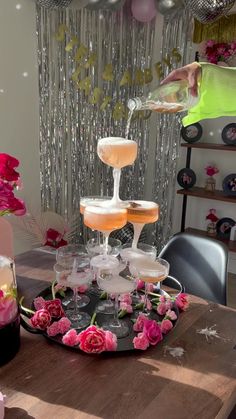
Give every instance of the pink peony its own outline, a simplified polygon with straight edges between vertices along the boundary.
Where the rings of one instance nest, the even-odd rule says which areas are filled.
[[[126,311],[127,313],[131,313],[133,312],[133,308],[132,305],[125,302],[120,302],[120,309]]]
[[[125,303],[131,305],[132,303],[132,298],[130,294],[124,294],[120,296],[119,299],[120,302]]]
[[[49,312],[51,316],[51,317],[55,318],[59,318],[65,316],[64,310],[63,309],[61,305],[61,300],[59,299],[53,299],[55,300],[51,300],[45,301],[45,307]]]
[[[139,314],[139,315],[136,321],[133,326],[133,330],[137,332],[139,332],[143,331],[144,325],[147,320],[148,320],[146,316],[143,314]]]
[[[168,309],[170,310],[167,310],[165,317],[166,318],[167,318],[173,321],[177,319],[177,315],[176,315],[175,311]]]
[[[38,310],[45,308],[45,301],[43,297],[36,297],[33,302],[34,304],[35,309]]]
[[[185,311],[189,306],[189,299],[188,295],[184,293],[179,293],[181,294],[178,294],[175,300],[176,304],[180,310]]]
[[[15,298],[11,296],[8,296],[4,297],[4,293],[2,292],[0,296],[0,327],[7,325],[15,319],[18,311],[18,306]]]
[[[155,345],[163,339],[161,329],[157,322],[154,320],[146,320],[146,321],[144,324],[143,332],[146,336],[148,340],[151,345]]]
[[[167,304],[163,302],[163,303],[158,304],[157,309],[157,313],[162,316],[163,315],[165,315],[168,309],[167,305],[165,305]]]
[[[135,349],[146,350],[149,346],[149,341],[145,333],[138,333],[138,337],[137,335],[133,340],[134,347]]]
[[[116,351],[117,347],[117,339],[116,335],[109,331],[105,331],[105,339],[106,351]]]
[[[167,334],[173,327],[173,326],[172,322],[168,319],[163,319],[160,326],[161,330],[161,331],[163,334]]]
[[[36,311],[32,318],[30,320],[31,325],[36,328],[38,329],[45,330],[50,325],[51,321],[51,316],[48,310],[46,309],[42,309],[37,311]]]
[[[71,346],[75,346],[78,345],[79,341],[79,335],[77,335],[77,333],[75,329],[71,329],[63,336],[62,341],[65,345]]]
[[[106,336],[104,331],[100,329],[93,325],[94,326],[89,326],[86,330],[82,331],[78,336],[80,345],[80,349],[87,353],[100,353],[106,350]]]
[[[8,181],[17,181],[19,177],[19,173],[14,170],[19,165],[19,161],[15,158],[9,155],[4,153],[0,153],[0,177],[5,180]]]

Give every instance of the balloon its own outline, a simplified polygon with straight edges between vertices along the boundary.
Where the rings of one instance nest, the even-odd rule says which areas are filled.
[[[97,10],[102,9],[106,2],[106,0],[88,0],[88,2],[86,8],[92,10]]]
[[[156,0],[156,5],[157,9],[161,14],[165,15],[169,15],[183,8],[183,0]]]
[[[58,8],[65,8],[69,6],[72,0],[38,0],[36,1],[39,6],[44,7],[49,9]]]
[[[155,0],[132,0],[131,9],[134,18],[139,21],[142,22],[150,22],[156,15]]]
[[[207,23],[214,22],[222,16],[227,14],[229,10],[234,6],[235,0],[213,0],[215,1],[209,0],[185,0],[185,5],[196,19],[202,23]]]

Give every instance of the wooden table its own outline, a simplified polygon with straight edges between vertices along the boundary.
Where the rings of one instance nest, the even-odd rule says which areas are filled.
[[[21,329],[21,349],[14,359],[0,370],[0,390],[7,396],[6,409],[6,419],[31,418],[41,419],[112,418],[128,419],[137,418],[183,419],[197,418],[201,419],[226,418],[236,402],[236,311],[232,309],[207,302],[192,296],[189,310],[182,314],[176,327],[160,345],[143,352],[122,353],[92,356],[72,351],[50,342],[40,335],[33,335]],[[19,292],[25,296],[26,303],[30,303],[36,294],[45,288],[45,282],[53,279],[52,267],[56,258],[48,254],[32,251],[16,257]],[[196,329],[202,329],[216,324],[217,331],[224,339],[215,339],[208,343],[205,337],[196,333]],[[179,361],[164,351],[165,344],[172,347],[181,346],[186,352]]]

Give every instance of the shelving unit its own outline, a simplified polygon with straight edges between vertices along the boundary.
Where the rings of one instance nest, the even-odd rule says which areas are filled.
[[[206,231],[198,229],[192,228],[185,228],[186,213],[187,207],[187,200],[188,196],[196,197],[204,199],[208,199],[232,203],[236,204],[236,197],[232,196],[226,196],[222,190],[208,191],[201,187],[194,187],[190,189],[181,189],[177,190],[177,194],[183,195],[182,211],[181,228],[181,232],[186,231],[191,233],[200,235],[210,237]],[[204,149],[236,152],[236,146],[231,146],[222,144],[208,143],[202,143],[182,143],[181,146],[187,149],[186,162],[186,168],[190,168],[191,156],[192,149]],[[229,251],[236,252],[236,242],[231,241],[222,239],[217,237],[213,237],[216,239],[225,243],[228,247]]]

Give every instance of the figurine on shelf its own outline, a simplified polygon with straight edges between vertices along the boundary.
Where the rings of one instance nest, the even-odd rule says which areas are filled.
[[[213,207],[212,209],[209,209],[209,214],[205,217],[207,218],[205,219],[210,221],[207,225],[207,234],[212,236],[216,236],[216,224],[219,219],[216,215],[216,211]]]
[[[207,177],[205,185],[205,190],[210,191],[214,191],[215,189],[216,180],[212,177],[219,172],[219,170],[216,166],[212,165],[208,165],[205,169],[205,171],[208,177]]]

